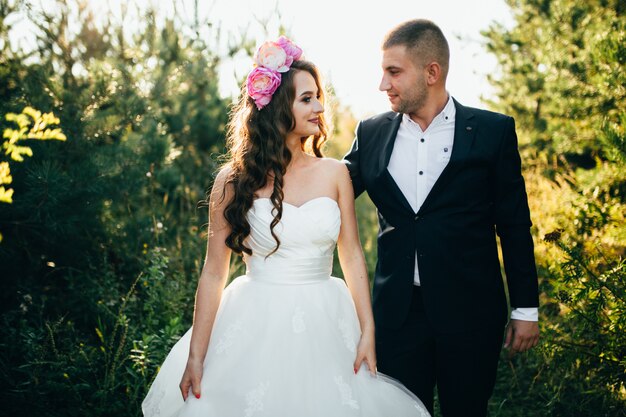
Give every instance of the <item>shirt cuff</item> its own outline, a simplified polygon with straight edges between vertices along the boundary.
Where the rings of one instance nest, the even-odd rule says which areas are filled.
[[[533,307],[531,308],[516,308],[511,311],[511,319],[526,321],[533,321],[538,322],[538,308]]]

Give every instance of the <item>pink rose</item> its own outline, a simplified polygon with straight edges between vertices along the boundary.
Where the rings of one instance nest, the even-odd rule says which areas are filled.
[[[291,62],[287,63],[288,59],[288,55],[282,47],[276,43],[268,41],[261,45],[254,56],[254,61],[257,66],[271,69],[280,72],[285,72],[289,70],[289,66],[293,60],[290,59]]]
[[[281,73],[287,72],[294,61],[299,59],[302,55],[302,50],[286,37],[282,36],[275,42],[268,41],[262,44],[255,54],[253,60],[256,66],[248,75],[247,80],[247,84],[248,95],[252,98],[256,105],[259,111],[270,102],[274,93],[281,82]]]
[[[281,83],[281,74],[274,70],[260,66],[253,69],[249,74],[247,78],[247,88],[248,94],[254,101],[259,111],[270,102],[273,94]]]
[[[302,49],[295,44],[290,40],[284,36],[280,36],[276,43],[278,45],[286,52],[287,56],[292,58],[291,62],[287,65],[291,65],[292,62],[298,60],[302,55]]]

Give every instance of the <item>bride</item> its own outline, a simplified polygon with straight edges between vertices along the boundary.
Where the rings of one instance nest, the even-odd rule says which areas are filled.
[[[255,67],[248,76],[240,101],[231,114],[228,136],[230,160],[217,176],[210,196],[209,209],[209,234],[206,257],[197,288],[193,327],[178,341],[165,360],[142,405],[144,416],[227,417],[270,417],[429,416],[421,402],[399,383],[376,372],[374,325],[370,301],[369,282],[356,224],[353,190],[347,168],[339,161],[322,157],[321,148],[326,138],[323,89],[315,65],[301,59],[302,50],[284,36],[277,41],[264,43],[255,54]],[[231,252],[243,255],[247,274],[237,278],[225,289]],[[335,245],[346,282],[330,276]]]

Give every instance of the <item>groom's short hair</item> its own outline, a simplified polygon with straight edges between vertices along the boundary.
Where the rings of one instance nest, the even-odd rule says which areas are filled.
[[[388,33],[383,42],[382,49],[385,50],[394,46],[405,46],[408,52],[412,54],[416,62],[423,64],[427,64],[433,61],[438,62],[442,69],[444,81],[448,73],[450,52],[448,43],[441,29],[432,21],[425,19],[415,19],[403,23],[397,26]]]

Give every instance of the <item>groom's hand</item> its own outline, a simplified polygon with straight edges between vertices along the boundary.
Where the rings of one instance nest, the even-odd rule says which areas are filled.
[[[509,357],[511,357],[517,353],[526,351],[537,345],[539,337],[539,331],[538,322],[534,321],[527,321],[511,319],[507,327],[504,347],[509,349]]]

